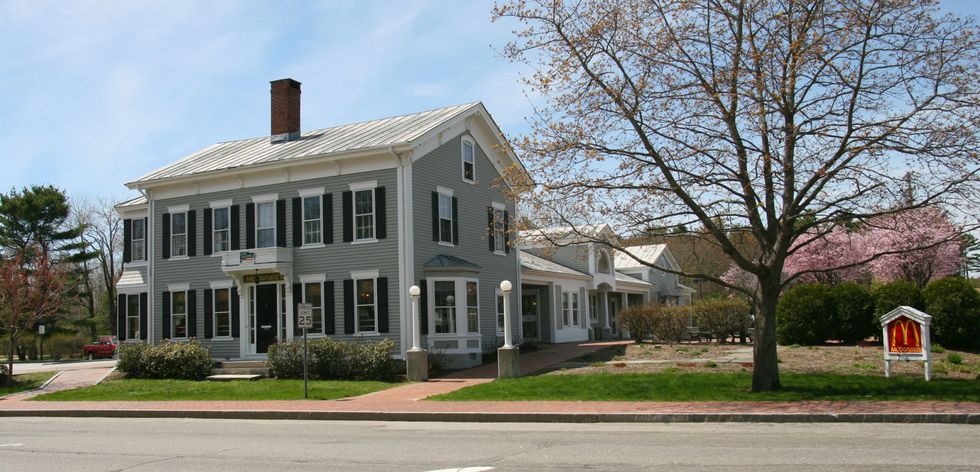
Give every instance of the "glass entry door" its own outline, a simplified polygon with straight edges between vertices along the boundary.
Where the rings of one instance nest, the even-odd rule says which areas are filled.
[[[537,291],[527,291],[522,294],[522,317],[523,341],[539,341],[538,327],[539,305],[539,296]]]

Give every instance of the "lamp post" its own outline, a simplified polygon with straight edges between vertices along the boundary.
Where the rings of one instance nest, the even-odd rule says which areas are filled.
[[[406,375],[409,381],[426,381],[428,377],[428,355],[427,351],[421,348],[420,333],[419,306],[419,302],[421,290],[418,286],[412,285],[409,290],[409,295],[412,301],[412,348],[407,351]]]
[[[520,374],[519,349],[513,345],[512,340],[511,325],[510,304],[509,300],[512,289],[512,283],[507,280],[503,280],[500,285],[504,308],[504,345],[498,349],[498,378],[505,378],[518,377]]]

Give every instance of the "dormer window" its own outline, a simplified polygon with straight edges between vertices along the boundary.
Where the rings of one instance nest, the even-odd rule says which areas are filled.
[[[462,179],[464,182],[473,183],[475,182],[475,149],[473,141],[467,138],[463,138],[462,143],[461,155],[462,165]]]
[[[604,274],[611,274],[611,267],[610,260],[608,254],[604,251],[599,251],[597,258],[597,272]]]

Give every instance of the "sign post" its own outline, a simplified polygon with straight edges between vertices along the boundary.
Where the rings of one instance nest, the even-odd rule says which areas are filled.
[[[922,361],[924,365],[924,374],[926,382],[931,379],[931,349],[930,328],[932,316],[908,306],[901,306],[880,317],[883,336],[882,334],[885,367],[885,376],[890,378],[892,361]]]
[[[308,360],[307,337],[307,330],[313,327],[312,304],[306,303],[297,305],[298,312],[297,315],[298,327],[302,329],[303,333],[303,367],[304,389],[304,399],[308,399]]]
[[[40,343],[40,355],[39,357],[41,361],[43,361],[44,353],[43,349],[44,343],[44,335],[46,330],[45,325],[42,324],[38,326],[38,331]]]

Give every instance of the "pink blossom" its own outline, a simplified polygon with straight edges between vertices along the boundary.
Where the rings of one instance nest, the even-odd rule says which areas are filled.
[[[927,207],[879,217],[869,221],[864,238],[869,254],[885,254],[870,262],[868,266],[877,279],[884,281],[903,279],[913,281],[921,287],[931,280],[957,273],[962,263],[959,239],[960,232],[938,208]]]

